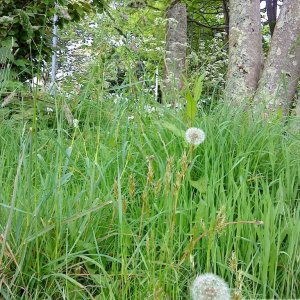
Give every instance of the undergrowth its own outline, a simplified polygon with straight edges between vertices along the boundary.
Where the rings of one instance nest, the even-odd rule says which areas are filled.
[[[103,94],[82,94],[74,113],[79,122],[78,127],[68,126],[61,108],[64,99],[57,96],[50,123],[39,116],[34,122],[26,120],[1,120],[0,129],[0,275],[0,297],[7,299],[190,299],[190,284],[198,273],[213,272],[228,282],[234,299],[251,299],[271,298],[294,299],[299,297],[299,241],[300,227],[299,218],[300,136],[278,121],[270,122],[255,122],[245,113],[231,114],[222,103],[205,112],[199,112],[193,125],[202,129],[206,134],[206,141],[196,148],[189,147],[181,133],[188,129],[183,112],[157,104],[150,112],[145,111],[145,105],[149,103],[141,91],[131,99],[120,96],[117,102],[105,100]]]

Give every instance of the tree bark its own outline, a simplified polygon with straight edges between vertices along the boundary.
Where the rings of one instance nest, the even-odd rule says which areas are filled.
[[[222,3],[224,17],[225,31],[225,37],[224,41],[227,48],[228,47],[229,37],[229,15],[228,0],[223,0]]]
[[[186,61],[187,39],[187,9],[185,4],[178,1],[174,1],[169,7],[166,16],[168,18],[167,27],[166,40],[165,63],[165,76],[164,85],[166,91],[177,91],[178,95],[178,90],[183,88],[183,82],[182,78],[185,73],[186,69]]]
[[[295,94],[300,74],[300,0],[286,0],[283,5],[278,19],[276,25],[270,48],[264,70],[261,77],[256,94],[254,98],[254,103],[256,110],[261,107],[268,113],[281,110],[284,115],[288,114],[291,107],[293,97]]]
[[[268,20],[268,22],[270,30],[271,36],[273,36],[274,31],[276,23],[277,17],[277,0],[266,0],[266,8]]]
[[[295,111],[296,116],[300,117],[300,93],[297,98],[298,98],[297,101]]]
[[[258,80],[260,75],[263,63],[262,46],[260,11],[260,0],[229,0],[229,62],[226,85],[225,92],[225,96],[226,100],[239,105],[245,103],[245,99],[252,97],[256,89]]]

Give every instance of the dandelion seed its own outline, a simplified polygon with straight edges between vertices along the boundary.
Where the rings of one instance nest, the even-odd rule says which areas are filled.
[[[197,276],[192,285],[191,291],[192,293],[192,299],[195,300],[230,300],[230,291],[226,282],[221,278],[213,274],[209,273]]]
[[[151,114],[151,113],[156,111],[156,108],[150,105],[146,105],[145,104],[144,109],[147,113]]]
[[[185,136],[186,140],[188,143],[196,146],[202,143],[205,139],[205,134],[201,129],[192,127],[193,128],[190,128],[186,131]]]
[[[48,107],[46,107],[46,110],[47,114],[53,113],[54,110],[52,108]]]
[[[77,119],[73,119],[73,124],[74,128],[78,128],[79,122],[79,120]]]

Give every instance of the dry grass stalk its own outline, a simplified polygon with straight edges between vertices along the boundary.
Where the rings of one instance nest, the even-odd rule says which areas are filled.
[[[18,94],[15,92],[11,92],[9,95],[4,98],[3,102],[2,102],[0,107],[3,108],[11,103],[17,98],[14,97]]]
[[[63,109],[65,113],[66,119],[69,125],[72,126],[73,126],[74,122],[74,118],[72,113],[68,105],[66,103],[63,105]]]

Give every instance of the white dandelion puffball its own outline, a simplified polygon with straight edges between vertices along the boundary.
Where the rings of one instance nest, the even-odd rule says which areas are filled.
[[[221,278],[213,274],[209,273],[197,276],[193,283],[191,288],[192,298],[194,300],[230,300],[230,291],[228,286],[226,282]]]
[[[189,144],[196,145],[196,146],[202,143],[205,139],[205,134],[201,129],[192,127],[192,128],[187,129],[185,136],[186,140]]]

